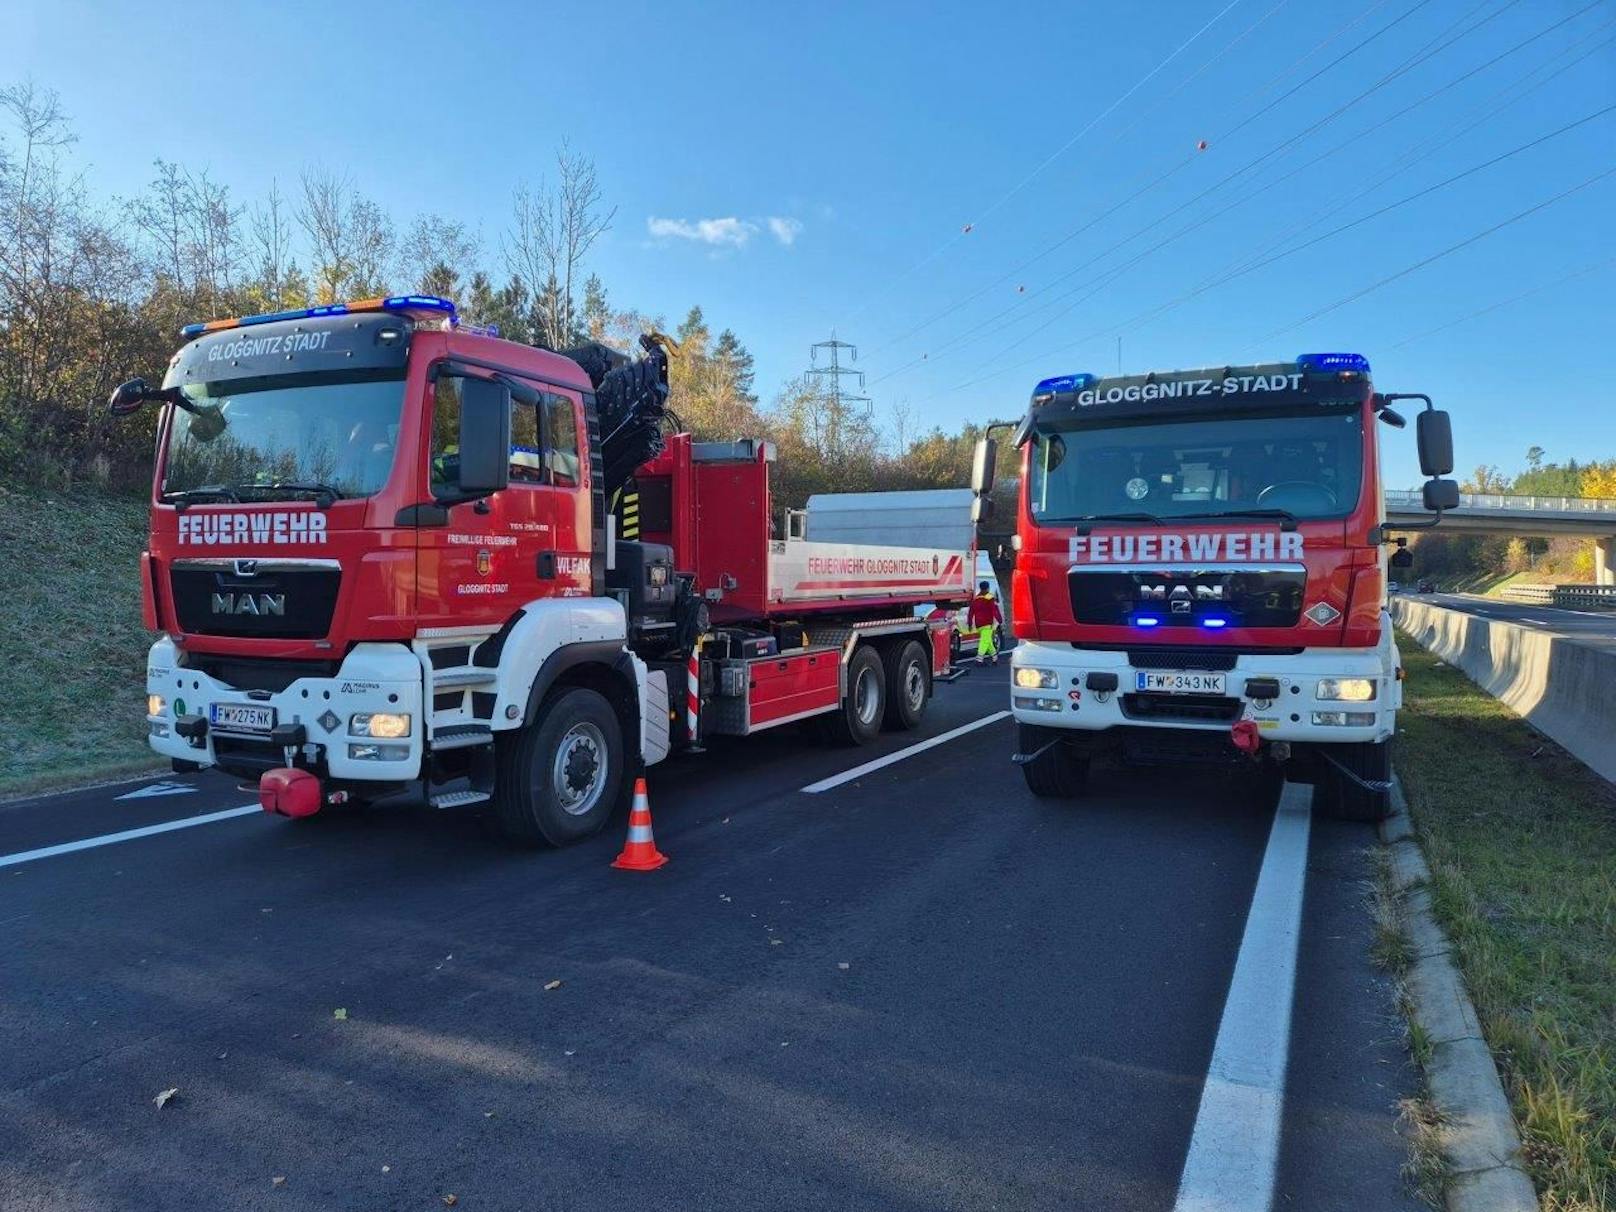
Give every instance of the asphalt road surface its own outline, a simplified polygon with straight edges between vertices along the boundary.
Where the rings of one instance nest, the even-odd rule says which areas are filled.
[[[1282,863],[1274,786],[1180,772],[1098,772],[1089,798],[1067,804],[1033,800],[1009,760],[1012,723],[1001,718],[817,794],[802,788],[1003,710],[1008,670],[1001,666],[940,689],[925,728],[858,751],[817,748],[794,732],[741,740],[651,771],[656,840],[672,862],[650,875],[611,870],[623,826],[567,851],[510,852],[473,813],[347,813],[291,823],[254,811],[81,849],[55,848],[240,808],[253,800],[220,776],[162,779],[0,805],[0,1207],[12,1212],[71,1209],[425,1209],[453,1202],[463,1209],[1174,1209],[1191,1146],[1221,1182],[1217,1116],[1240,1080],[1207,1082],[1208,1067],[1279,1006],[1255,1041],[1283,1073],[1277,1159],[1267,1178],[1275,1209],[1419,1209],[1402,1183],[1396,1105],[1414,1086],[1386,983],[1371,966],[1364,894],[1372,829],[1290,814],[1300,908],[1292,1012],[1272,996],[1228,996],[1234,977],[1290,996],[1291,977],[1246,936],[1284,924],[1262,907]]]
[[[1435,593],[1409,596],[1451,609],[1548,632],[1596,647],[1616,650],[1616,611],[1583,611],[1533,605],[1479,595]]]

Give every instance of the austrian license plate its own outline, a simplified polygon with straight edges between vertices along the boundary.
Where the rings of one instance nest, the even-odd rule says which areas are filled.
[[[211,705],[210,716],[212,726],[220,730],[268,734],[276,724],[276,710],[272,707],[251,705],[215,703]]]
[[[1225,674],[1189,671],[1138,671],[1137,676],[1137,690],[1157,693],[1180,694],[1225,694]]]

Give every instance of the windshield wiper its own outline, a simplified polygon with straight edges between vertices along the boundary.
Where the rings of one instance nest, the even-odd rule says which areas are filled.
[[[1281,508],[1260,507],[1258,508],[1240,509],[1194,514],[1179,515],[1186,518],[1230,518],[1237,517],[1260,518],[1271,518],[1281,520],[1281,531],[1294,531],[1297,526],[1297,517],[1289,511]]]
[[[313,481],[276,481],[268,484],[260,484],[240,485],[241,489],[254,492],[271,492],[304,493],[312,494],[318,507],[322,509],[328,508],[335,501],[342,498],[344,494],[337,488],[326,483]]]
[[[1144,521],[1159,525],[1165,525],[1162,519],[1156,515],[1146,512],[1120,512],[1104,514],[1085,515],[1075,519],[1075,531],[1081,535],[1087,535],[1096,523],[1123,521]]]
[[[163,503],[172,503],[181,508],[204,498],[216,498],[235,503],[240,503],[241,499],[236,490],[225,484],[211,484],[183,490],[164,491],[159,498]]]

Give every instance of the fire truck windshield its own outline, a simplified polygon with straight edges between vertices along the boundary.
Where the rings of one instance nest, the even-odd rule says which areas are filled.
[[[1033,518],[1043,525],[1127,515],[1159,519],[1261,513],[1305,519],[1342,518],[1354,510],[1360,494],[1364,457],[1361,413],[1354,410],[1287,415],[1238,416],[1108,425],[1075,424],[1034,431],[1032,441],[1029,501]]]
[[[333,381],[330,376],[296,376],[184,384],[183,391],[191,407],[174,411],[162,486],[163,496],[215,494],[232,500],[284,499],[289,492],[332,497],[365,497],[379,490],[389,475],[399,434],[403,387],[401,371]]]

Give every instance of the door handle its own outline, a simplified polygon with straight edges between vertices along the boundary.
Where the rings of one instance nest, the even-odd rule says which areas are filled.
[[[556,551],[548,550],[538,553],[536,562],[537,568],[538,579],[549,580],[556,578]]]

